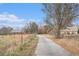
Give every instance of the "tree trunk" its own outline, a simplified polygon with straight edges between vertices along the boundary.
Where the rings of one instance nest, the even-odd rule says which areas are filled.
[[[61,32],[60,34],[61,26],[57,26],[59,27],[56,29],[56,38],[59,39],[61,38]]]
[[[61,30],[57,30],[56,37],[56,38],[60,39],[61,38],[60,31]]]

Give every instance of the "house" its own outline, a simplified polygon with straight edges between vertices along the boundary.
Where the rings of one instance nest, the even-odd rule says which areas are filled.
[[[77,35],[78,33],[78,27],[77,26],[74,26],[70,27],[65,28],[67,29],[62,29],[61,31],[61,35]]]

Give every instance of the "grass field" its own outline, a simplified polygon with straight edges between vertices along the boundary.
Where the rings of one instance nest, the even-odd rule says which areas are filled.
[[[53,41],[61,46],[68,51],[74,56],[79,56],[79,40],[76,39],[79,39],[79,37],[75,39],[73,36],[73,39],[56,39],[51,35],[47,35],[49,38],[53,40]]]
[[[0,35],[0,55],[3,56],[29,56],[33,55],[37,44],[37,37],[34,35],[30,34],[30,35],[25,34],[19,35],[21,34],[16,35],[18,34],[14,35]]]

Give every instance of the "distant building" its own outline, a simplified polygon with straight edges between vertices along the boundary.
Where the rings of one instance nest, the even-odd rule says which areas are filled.
[[[77,26],[74,26],[70,27],[65,28],[67,29],[62,29],[61,32],[62,35],[77,35],[78,33],[78,27]]]

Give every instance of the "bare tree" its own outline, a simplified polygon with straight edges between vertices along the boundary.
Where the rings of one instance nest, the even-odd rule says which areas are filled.
[[[23,28],[23,31],[26,33],[38,33],[38,26],[35,22],[31,22]]]
[[[12,32],[13,28],[9,27],[2,27],[0,30],[0,34],[6,35],[4,34],[10,34]]]
[[[71,24],[74,19],[75,21],[75,17],[76,19],[79,15],[79,10],[78,12],[79,8],[79,4],[75,4],[71,3],[72,4],[66,3],[54,3],[56,4],[51,3],[49,4],[48,2],[47,4],[43,4],[44,6],[43,10],[46,14],[46,20],[47,20],[51,21],[48,23],[53,24],[54,24],[54,28],[56,33],[56,37],[59,38],[60,38],[60,30],[65,27],[66,27]]]
[[[31,22],[30,25],[30,29],[31,33],[38,33],[38,26],[35,22]]]

